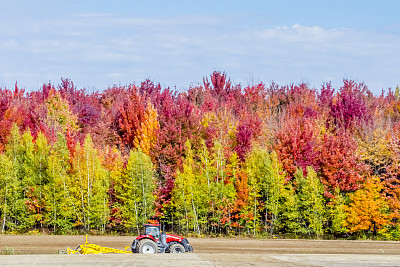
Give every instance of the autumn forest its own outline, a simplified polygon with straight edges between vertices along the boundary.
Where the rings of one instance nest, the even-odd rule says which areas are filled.
[[[59,234],[89,233],[100,234],[137,234],[142,224],[151,221],[159,221],[169,231],[200,236],[250,236],[308,238],[368,238],[390,240],[400,240],[400,96],[399,87],[374,95],[365,84],[345,79],[339,88],[333,88],[329,82],[313,89],[308,84],[268,85],[261,83],[245,87],[232,83],[225,73],[215,71],[200,84],[180,93],[147,80],[139,84],[110,87],[104,91],[90,92],[76,87],[70,79],[62,79],[60,84],[43,84],[40,90],[30,91],[20,88],[0,88],[0,221],[1,233],[22,233],[39,232]]]

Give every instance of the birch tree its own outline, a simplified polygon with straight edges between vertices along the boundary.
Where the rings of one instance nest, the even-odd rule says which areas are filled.
[[[140,150],[131,150],[126,167],[122,175],[122,183],[115,185],[116,194],[120,198],[122,203],[121,207],[122,211],[122,215],[126,228],[131,229],[136,229],[139,233],[139,227],[153,216],[155,212],[154,207],[155,196],[153,195],[155,189],[154,178],[154,169],[150,157],[144,153]]]

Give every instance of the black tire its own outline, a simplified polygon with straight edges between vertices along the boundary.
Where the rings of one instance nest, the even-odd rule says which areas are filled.
[[[179,243],[174,243],[176,244],[172,244],[169,249],[170,253],[185,253],[185,249],[183,245]]]
[[[158,249],[157,244],[153,241],[149,239],[143,239],[139,241],[136,248],[137,253],[147,253],[151,254],[158,253]]]

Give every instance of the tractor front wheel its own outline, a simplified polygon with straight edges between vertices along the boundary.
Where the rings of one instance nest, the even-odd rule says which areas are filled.
[[[170,253],[185,253],[185,249],[183,245],[179,243],[174,243],[176,244],[172,244],[169,250],[170,250]]]
[[[155,242],[149,239],[142,239],[142,240],[138,242],[137,247],[137,253],[149,253],[153,254],[158,252],[158,250],[157,246]]]

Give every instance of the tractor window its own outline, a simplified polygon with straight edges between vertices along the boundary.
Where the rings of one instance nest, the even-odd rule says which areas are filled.
[[[147,226],[145,230],[146,230],[145,234],[150,235],[157,239],[159,239],[160,235],[160,232],[158,227],[151,227]]]

